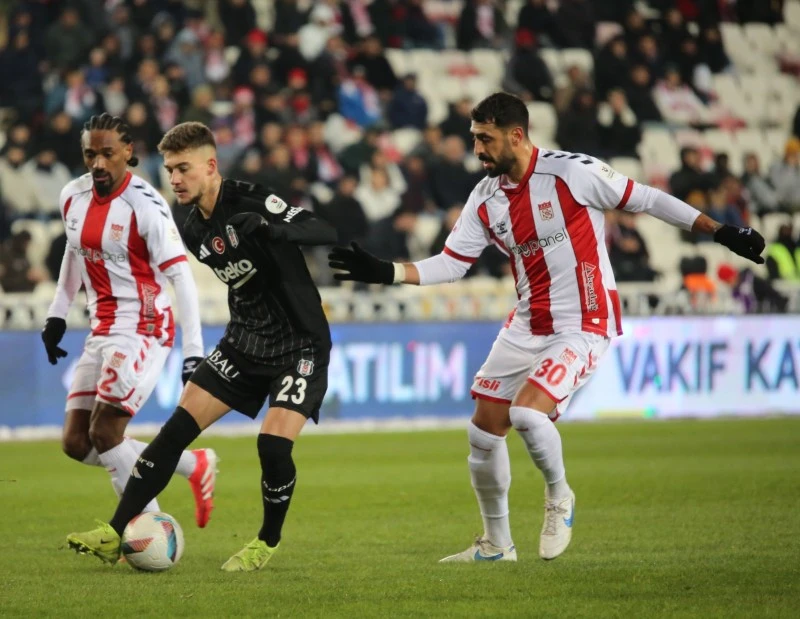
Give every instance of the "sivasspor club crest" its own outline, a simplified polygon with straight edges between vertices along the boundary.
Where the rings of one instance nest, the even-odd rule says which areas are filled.
[[[120,368],[122,364],[126,358],[125,354],[118,351],[115,351],[112,356],[109,362],[110,367],[115,368]]]
[[[123,232],[124,230],[124,226],[117,224],[111,223],[111,233],[110,235],[113,241],[121,241]]]
[[[539,204],[538,207],[542,220],[550,220],[554,218],[554,213],[551,202],[547,201]]]
[[[304,359],[301,359],[298,364],[297,371],[299,375],[304,376],[312,375],[313,371],[314,365],[312,361]]]
[[[234,228],[230,225],[226,225],[226,230],[228,238],[232,247],[234,248],[238,247],[239,241],[238,237]]]

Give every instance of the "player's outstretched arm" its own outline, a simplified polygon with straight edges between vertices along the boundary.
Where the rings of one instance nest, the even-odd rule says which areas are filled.
[[[419,272],[413,263],[394,263],[377,257],[361,248],[358,243],[352,242],[351,247],[335,247],[328,255],[330,268],[344,272],[334,274],[334,278],[340,281],[356,281],[365,283],[390,284],[399,283],[420,284]]]
[[[59,275],[55,297],[48,311],[46,322],[41,336],[47,352],[49,363],[56,365],[58,358],[67,357],[67,352],[58,346],[66,330],[66,323],[65,319],[71,305],[81,285],[80,268],[76,257],[68,243],[63,257]]]
[[[184,386],[203,358],[203,345],[197,288],[188,261],[181,260],[171,265],[163,271],[169,280],[176,294],[176,299],[181,322],[183,349],[182,381]]]
[[[268,218],[253,212],[236,213],[227,221],[241,236],[256,236],[268,242],[286,242],[309,246],[320,245],[332,245],[338,240],[335,228],[326,222],[316,217],[308,211],[299,207],[291,207],[280,217],[272,217]]]

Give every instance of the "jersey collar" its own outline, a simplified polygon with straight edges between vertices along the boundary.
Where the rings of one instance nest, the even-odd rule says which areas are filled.
[[[119,188],[114,192],[106,196],[102,196],[97,193],[96,188],[92,184],[92,190],[94,201],[100,204],[105,204],[119,197],[125,190],[130,182],[132,175],[129,170],[126,174],[125,178]]]

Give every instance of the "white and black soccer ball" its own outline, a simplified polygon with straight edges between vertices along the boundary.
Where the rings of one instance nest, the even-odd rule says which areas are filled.
[[[164,571],[169,569],[179,562],[184,550],[184,538],[181,526],[171,515],[163,512],[147,512],[133,518],[126,527],[122,536],[122,552],[130,566],[136,569],[146,571]]]

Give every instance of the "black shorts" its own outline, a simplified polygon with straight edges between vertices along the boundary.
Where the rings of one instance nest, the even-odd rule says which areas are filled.
[[[327,389],[327,375],[329,360],[329,350],[311,347],[298,352],[288,361],[279,365],[250,361],[222,339],[213,351],[200,364],[192,375],[190,380],[235,410],[255,419],[269,396],[271,407],[279,407],[296,411],[318,423],[320,407]]]

